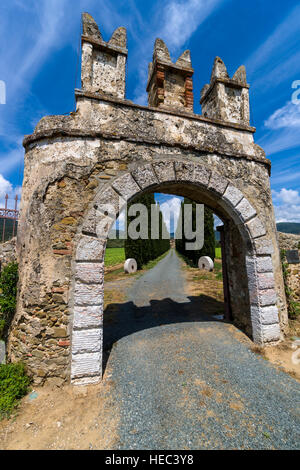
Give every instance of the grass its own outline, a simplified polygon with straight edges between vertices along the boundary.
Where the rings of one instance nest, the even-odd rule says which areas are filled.
[[[125,252],[124,248],[108,248],[106,249],[105,258],[105,266],[110,267],[110,266],[114,266],[125,262]]]
[[[108,248],[106,249],[105,260],[105,266],[108,267],[117,265],[125,262],[125,252],[124,248]],[[157,258],[157,260],[150,261],[145,268],[147,269],[151,269],[158,261],[164,257],[166,253],[161,256],[162,257]],[[215,248],[216,257],[217,259],[221,259],[221,249],[222,248],[219,247]],[[151,263],[155,263],[152,266]]]

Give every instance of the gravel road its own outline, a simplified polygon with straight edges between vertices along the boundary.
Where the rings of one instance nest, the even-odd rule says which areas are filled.
[[[231,325],[213,319],[202,311],[195,298],[188,297],[185,293],[185,281],[180,261],[173,249],[169,254],[151,270],[136,280],[127,293],[128,301],[115,309],[115,314],[104,327],[104,340],[107,348],[111,349],[108,361],[115,392],[114,399],[118,401],[121,414],[118,449],[299,449],[300,445],[300,383],[274,367],[261,357],[254,354],[249,348],[249,342],[240,340],[244,337]]]

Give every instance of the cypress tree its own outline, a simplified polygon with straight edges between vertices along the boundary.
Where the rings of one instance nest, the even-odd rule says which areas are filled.
[[[147,209],[148,219],[148,239],[143,239],[139,238],[135,240],[130,238],[128,233],[124,244],[125,252],[125,258],[134,258],[137,263],[138,269],[140,269],[151,260],[155,259],[169,249],[170,245],[169,239],[163,239],[162,236],[165,230],[167,233],[166,225],[163,219],[163,215],[159,208],[159,205],[155,203],[154,194],[150,193],[141,196],[128,204],[126,218],[127,216],[127,230],[129,225],[136,216],[129,216],[128,212],[131,205],[139,203],[145,205]],[[157,239],[152,239],[151,234],[151,205],[155,205],[154,211],[155,215],[158,219],[159,223],[159,231]],[[139,226],[139,231],[142,229]]]
[[[201,256],[209,256],[214,262],[215,254],[215,243],[214,224],[213,213],[211,209],[204,205],[204,243],[203,247],[199,250],[186,250],[186,242],[192,242],[195,240],[186,240],[184,232],[184,225],[183,216],[178,222],[176,233],[178,237],[181,229],[182,231],[182,239],[176,239],[176,249],[190,260],[192,264],[197,265],[198,261]],[[188,204],[192,204],[192,230],[195,231],[196,229],[196,203],[185,197],[181,205],[180,215],[184,214],[184,205]]]

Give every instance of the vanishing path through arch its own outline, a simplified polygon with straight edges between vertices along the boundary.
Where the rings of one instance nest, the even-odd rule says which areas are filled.
[[[120,416],[118,449],[218,449],[246,448],[257,449],[295,449],[299,447],[299,423],[300,387],[298,382],[250,351],[251,341],[232,325],[217,321],[200,310],[197,301],[184,292],[184,277],[180,268],[181,262],[173,249],[159,264],[135,281],[128,291],[128,301],[120,307],[119,315],[123,320],[104,327],[104,334],[115,332],[115,341],[108,360],[109,369],[114,386],[112,399],[118,403]],[[170,281],[173,275],[176,280],[173,287]],[[162,295],[161,284],[166,293],[166,299]]]

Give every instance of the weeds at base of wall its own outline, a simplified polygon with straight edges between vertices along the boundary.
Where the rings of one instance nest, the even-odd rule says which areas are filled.
[[[16,309],[17,284],[18,282],[18,263],[10,263],[4,267],[0,275],[0,339],[2,339],[5,334],[8,330]]]
[[[286,261],[286,250],[282,250],[280,251],[282,267],[284,281],[285,291],[287,301],[288,309],[288,314],[289,318],[294,319],[296,319],[299,315],[300,317],[300,303],[293,300],[293,292],[288,285],[288,264]]]
[[[0,367],[0,420],[9,417],[21,398],[27,394],[29,387],[30,382],[30,378],[27,376],[24,364],[20,363],[14,363],[16,364],[9,363],[11,364],[1,364]]]

